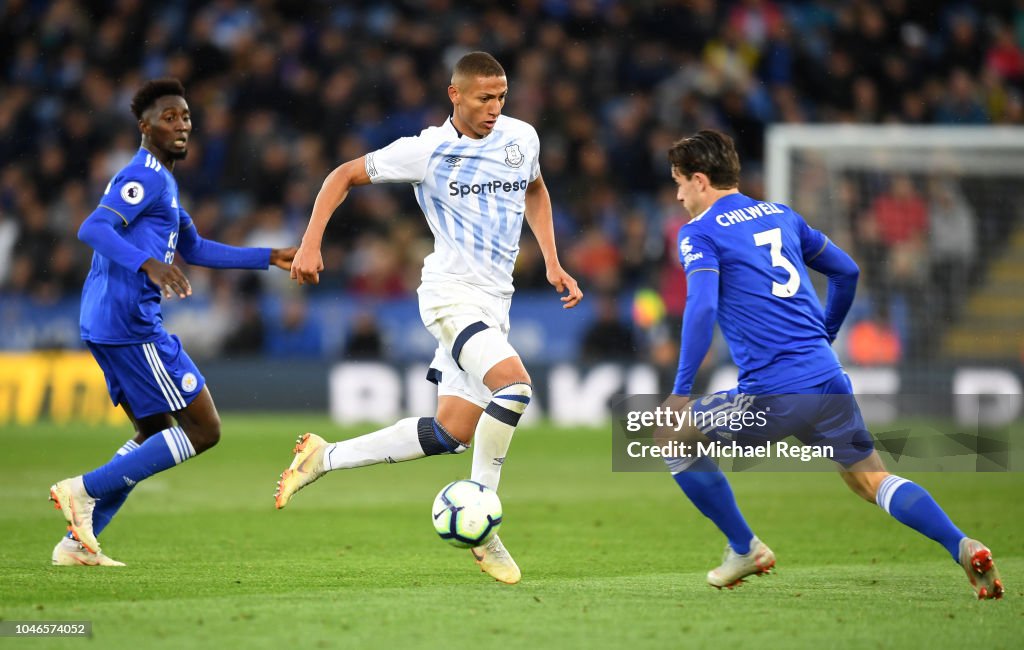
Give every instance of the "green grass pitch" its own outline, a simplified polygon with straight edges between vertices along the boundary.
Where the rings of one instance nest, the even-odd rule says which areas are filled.
[[[502,586],[479,572],[467,551],[451,548],[438,540],[428,520],[432,498],[445,482],[469,475],[469,454],[332,473],[298,495],[285,511],[274,511],[272,494],[278,473],[289,463],[295,434],[313,429],[331,440],[351,436],[318,416],[225,414],[222,443],[209,453],[142,483],[101,539],[105,553],[130,564],[124,569],[50,567],[49,556],[64,524],[47,499],[50,483],[103,463],[130,433],[129,428],[6,426],[0,429],[2,506],[0,510],[0,616],[5,620],[92,620],[93,639],[0,639],[0,647],[189,648],[608,648],[1019,647],[1024,624],[1024,474],[916,474],[960,526],[992,547],[1008,590],[1005,600],[977,602],[960,569],[941,549],[850,494],[833,473],[742,473],[729,476],[752,527],[779,555],[775,575],[751,579],[733,592],[707,587],[703,574],[718,562],[725,541],[689,503],[667,475],[611,473],[608,429],[566,430],[540,426],[516,433],[500,486],[506,515],[501,535],[524,571],[521,585]]]

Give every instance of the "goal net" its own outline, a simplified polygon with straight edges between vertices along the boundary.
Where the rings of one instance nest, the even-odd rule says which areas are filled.
[[[857,300],[836,348],[848,364],[929,368],[963,363],[1020,364],[1024,350],[1024,129],[1001,127],[938,127],[847,125],[777,125],[768,130],[766,158],[766,199],[788,204],[855,258],[862,270]]]

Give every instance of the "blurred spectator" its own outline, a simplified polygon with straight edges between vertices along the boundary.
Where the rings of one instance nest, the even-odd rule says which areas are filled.
[[[614,361],[625,362],[636,359],[639,353],[632,328],[620,315],[617,293],[609,291],[603,291],[596,294],[595,318],[584,334],[580,350],[580,360],[586,363],[596,363],[604,361]]]
[[[344,358],[354,360],[370,360],[382,358],[384,352],[381,334],[376,321],[370,312],[362,311],[353,318],[349,335],[346,340],[344,348]]]
[[[19,238],[19,229],[18,222],[13,218],[4,210],[0,207],[0,287],[7,286],[8,275],[11,266],[12,252],[16,243]]]
[[[147,76],[179,75],[186,87],[196,127],[191,155],[180,167],[181,198],[203,235],[226,241],[298,241],[319,183],[337,162],[442,121],[451,109],[445,94],[427,90],[446,83],[447,71],[429,63],[434,52],[451,61],[470,49],[491,49],[515,76],[505,113],[534,121],[541,135],[543,166],[567,269],[588,286],[633,289],[670,276],[665,296],[672,314],[682,310],[674,241],[677,203],[662,196],[668,177],[665,149],[674,139],[705,127],[722,128],[734,135],[744,161],[747,187],[761,179],[764,133],[771,122],[1024,124],[1024,14],[997,3],[737,0],[722,1],[461,3],[446,2],[308,3],[298,12],[292,3],[240,0],[89,3],[57,0],[48,3],[10,2],[0,8],[0,251],[0,292],[42,299],[75,298],[90,258],[73,238],[78,225],[138,143],[134,122],[125,116],[130,95]],[[346,204],[325,235],[323,284],[307,291],[350,291],[370,297],[412,296],[431,237],[408,189],[376,189]],[[929,210],[962,230],[962,207],[916,199],[902,204],[894,191],[873,205],[852,201],[841,210],[850,216],[856,257],[882,262],[865,266],[865,277],[878,301],[923,285],[917,271],[932,268],[944,315],[963,298],[957,279],[968,245],[953,255],[950,236],[924,237]],[[546,288],[543,264],[527,233],[516,269],[517,288]],[[259,350],[260,328],[252,318],[233,345]],[[832,189],[815,182],[814,200],[829,202]],[[976,231],[991,231],[990,216],[978,211]],[[284,292],[284,282],[260,289]]]
[[[259,354],[264,350],[265,333],[264,312],[259,300],[260,280],[254,273],[245,273],[239,285],[238,300],[233,329],[226,335],[222,352],[229,357],[244,357]]]
[[[938,292],[939,304],[937,311],[947,322],[955,319],[966,298],[967,286],[977,251],[976,217],[970,205],[961,192],[955,179],[947,177],[934,177],[929,180],[928,188],[930,231],[929,250],[933,285]]]
[[[856,322],[851,328],[847,338],[847,354],[852,363],[859,366],[886,366],[898,364],[902,357],[902,348],[899,336],[888,319],[887,310],[882,306],[876,316],[862,319]]]
[[[309,318],[308,306],[304,299],[293,297],[284,301],[279,317],[268,327],[263,351],[271,356],[287,358],[316,357],[321,354],[321,333],[318,321]]]
[[[989,118],[984,107],[978,97],[976,82],[965,69],[957,66],[949,77],[949,87],[944,98],[937,107],[935,116],[937,122],[949,124],[983,124],[989,122]]]

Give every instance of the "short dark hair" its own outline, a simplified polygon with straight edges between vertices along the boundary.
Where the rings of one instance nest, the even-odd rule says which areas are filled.
[[[141,120],[144,112],[148,109],[161,97],[171,95],[184,97],[185,89],[179,80],[175,78],[164,78],[147,81],[135,94],[131,103],[131,110],[137,119]]]
[[[711,184],[715,189],[729,189],[739,186],[740,164],[738,155],[731,137],[718,131],[705,129],[692,136],[675,142],[670,149],[668,155],[671,166],[688,179],[696,172],[704,173],[708,177]]]
[[[506,76],[505,71],[501,65],[491,54],[481,51],[475,51],[467,54],[460,58],[453,68],[453,80],[457,77],[465,77],[469,78],[478,77],[499,77]]]

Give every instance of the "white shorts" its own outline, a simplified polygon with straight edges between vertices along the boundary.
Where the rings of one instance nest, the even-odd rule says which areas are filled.
[[[496,297],[477,288],[458,283],[422,284],[418,290],[420,315],[425,326],[439,343],[426,378],[438,386],[438,396],[450,395],[462,398],[484,408],[491,401],[492,393],[483,382],[483,374],[497,363],[518,354],[508,343],[510,298]],[[473,345],[474,359],[462,359],[463,365],[458,362],[467,341],[488,329],[489,345],[482,347]]]

